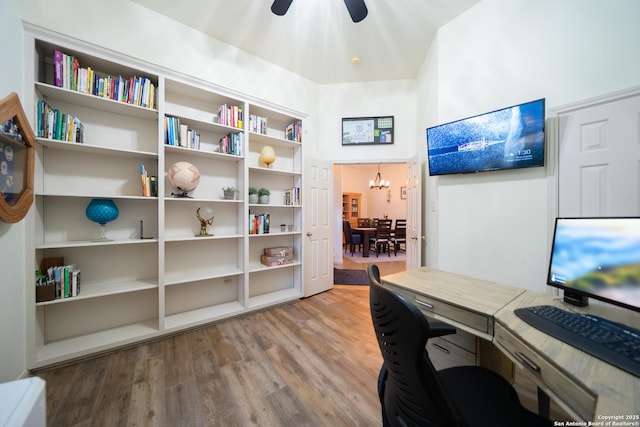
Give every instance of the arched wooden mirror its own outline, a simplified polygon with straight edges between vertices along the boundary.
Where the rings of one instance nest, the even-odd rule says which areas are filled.
[[[35,136],[29,124],[17,94],[13,93],[0,101],[0,220],[9,223],[19,222],[25,216],[33,202]]]

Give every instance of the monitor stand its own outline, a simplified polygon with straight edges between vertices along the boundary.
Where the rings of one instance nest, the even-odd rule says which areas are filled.
[[[570,291],[564,290],[564,296],[563,300],[567,303],[575,306],[584,307],[588,306],[588,297],[581,294],[575,293]]]

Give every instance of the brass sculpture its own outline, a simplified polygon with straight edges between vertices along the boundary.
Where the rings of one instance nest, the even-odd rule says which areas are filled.
[[[213,215],[209,218],[203,218],[200,214],[200,207],[198,207],[196,211],[196,216],[197,218],[200,222],[200,233],[195,235],[195,237],[203,237],[214,236],[208,232],[208,226],[212,225],[214,217]],[[210,212],[210,209],[205,209]]]

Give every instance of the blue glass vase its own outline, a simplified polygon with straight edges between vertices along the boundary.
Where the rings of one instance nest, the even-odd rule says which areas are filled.
[[[88,219],[99,224],[101,227],[101,231],[100,236],[93,241],[110,241],[111,239],[106,238],[105,234],[106,228],[106,224],[116,219],[119,214],[118,208],[112,199],[92,199],[86,209],[85,214]]]

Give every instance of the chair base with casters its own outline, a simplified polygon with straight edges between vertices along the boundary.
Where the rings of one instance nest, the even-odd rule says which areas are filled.
[[[433,336],[430,323],[417,307],[381,284],[378,267],[374,263],[368,267],[370,287],[370,309],[374,328],[384,362],[378,380],[378,388],[382,409],[383,425],[388,426],[482,426],[503,427],[520,426],[552,426],[551,421],[532,412],[521,406],[515,389],[503,378],[494,372],[480,366],[459,366],[436,371],[425,348],[428,339]]]

